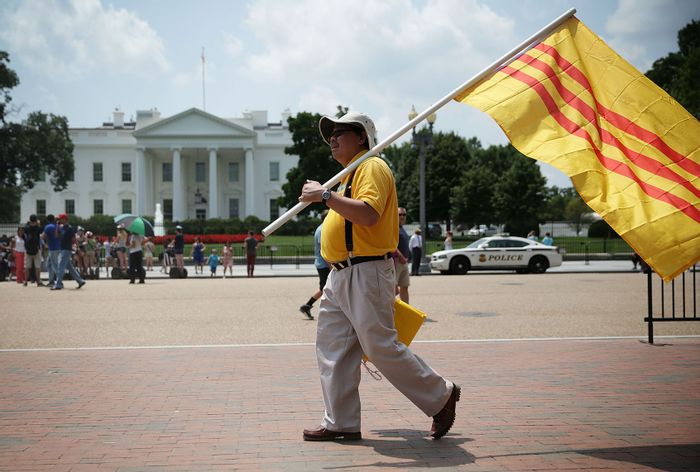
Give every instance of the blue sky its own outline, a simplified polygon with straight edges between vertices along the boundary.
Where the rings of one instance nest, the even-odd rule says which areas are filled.
[[[158,108],[165,117],[193,107],[203,108],[201,50],[206,49],[206,110],[222,117],[240,116],[246,110],[268,110],[270,121],[279,121],[283,109],[333,114],[338,103],[368,113],[375,119],[381,140],[404,124],[412,104],[421,112],[569,8],[577,7],[577,16],[637,68],[645,72],[655,60],[677,49],[677,31],[693,19],[700,19],[700,3],[696,0],[592,0],[576,2],[565,0],[382,0],[355,2],[336,0],[229,0],[130,0],[120,1],[80,0],[4,0],[0,5],[0,49],[10,52],[11,66],[19,75],[22,84],[12,91],[13,103],[20,111],[12,118],[17,120],[30,111],[41,110],[66,116],[73,127],[94,127],[111,119],[111,112],[118,107],[130,118],[139,109]],[[490,118],[464,105],[451,103],[439,111],[435,129],[479,138],[485,145],[506,143],[506,137]],[[542,168],[551,185],[570,186],[568,178],[548,166]]]

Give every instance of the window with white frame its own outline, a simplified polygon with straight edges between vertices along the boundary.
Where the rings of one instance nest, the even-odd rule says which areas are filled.
[[[121,181],[124,182],[131,182],[132,179],[131,164],[130,162],[122,162],[121,165]]]
[[[228,165],[228,181],[231,183],[239,182],[239,163],[237,162],[229,162]]]
[[[173,178],[172,173],[172,163],[168,162],[166,162],[162,164],[162,181],[165,182],[172,182]]]
[[[104,213],[104,203],[102,199],[97,199],[93,200],[93,214],[96,215],[103,215]]]
[[[276,220],[279,216],[279,206],[277,197],[272,199],[270,199],[269,204],[270,220]]]
[[[269,180],[272,182],[278,182],[280,179],[280,169],[279,162],[270,162],[269,165]]]
[[[93,182],[102,182],[103,180],[103,163],[101,162],[93,162]]]
[[[75,214],[75,200],[73,199],[66,199],[65,202],[65,213],[70,215]]]
[[[46,215],[46,200],[44,199],[37,199],[36,202],[36,214],[39,215]]]
[[[122,213],[132,213],[132,200],[130,199],[122,199]]]
[[[206,166],[204,162],[199,162],[195,163],[195,181],[198,182],[205,182],[206,176]]]

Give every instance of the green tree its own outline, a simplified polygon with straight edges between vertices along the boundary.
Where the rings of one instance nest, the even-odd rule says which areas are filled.
[[[429,148],[426,158],[426,215],[429,221],[446,221],[448,226],[451,227],[452,213],[451,200],[455,190],[461,182],[461,175],[466,169],[471,158],[469,145],[465,139],[453,133],[440,133],[434,134],[433,145]]]
[[[399,205],[406,208],[409,214],[407,220],[409,222],[417,221],[419,216],[419,187],[418,166],[415,155],[409,142],[405,142],[400,145],[391,145],[384,149],[383,156],[385,160],[393,171],[396,183],[398,201]]]
[[[700,21],[693,20],[678,32],[678,42],[679,50],[655,61],[646,76],[672,96],[692,114],[700,120]]]
[[[294,117],[290,117],[288,121],[289,129],[292,134],[293,145],[285,148],[285,154],[300,156],[296,167],[292,168],[286,175],[287,181],[282,187],[284,194],[279,200],[279,204],[284,207],[290,208],[298,203],[298,198],[306,179],[314,180],[324,183],[335,175],[341,170],[341,166],[333,158],[328,145],[323,139],[319,132],[318,124],[322,116],[318,113],[300,112]],[[308,215],[312,210],[317,212],[323,209],[323,204],[313,204],[302,210],[301,215]],[[336,116],[339,117],[347,113],[348,108],[338,105]]]
[[[19,198],[24,191],[31,189],[44,172],[50,174],[50,181],[55,191],[66,189],[68,178],[74,173],[73,146],[69,136],[67,119],[65,117],[35,112],[30,113],[23,123],[12,123],[7,120],[11,99],[10,90],[20,83],[15,72],[8,67],[10,57],[6,52],[0,51],[0,113],[0,184],[4,189],[0,194],[0,218],[16,222],[19,218]]]
[[[496,172],[497,180],[495,185],[493,202],[496,213],[500,221],[506,223],[506,230],[515,235],[525,235],[529,230],[538,228],[539,218],[538,216],[543,207],[546,180],[542,174],[535,160],[527,158],[510,145],[501,146],[497,154],[503,158],[503,163],[509,162],[510,164],[507,170],[500,174]]]
[[[462,183],[458,185],[453,194],[451,200],[455,220],[466,224],[470,227],[474,225],[497,223],[493,204],[495,185],[497,178],[495,173],[487,166],[481,163],[477,163],[468,168],[462,175]]]
[[[592,221],[592,211],[580,196],[577,193],[578,198],[572,198],[567,202],[564,214],[566,220],[570,221],[570,226],[575,229],[577,236],[581,232],[582,226],[585,223]]]
[[[544,203],[544,207],[539,216],[540,221],[561,221],[566,219],[565,212],[568,202],[573,199],[581,199],[578,193],[573,187],[561,188],[555,186],[545,188]]]
[[[11,99],[10,90],[19,84],[19,79],[15,71],[9,68],[8,65],[10,61],[8,53],[4,51],[0,51],[0,123],[5,124],[6,122],[6,108],[10,105]]]
[[[285,154],[300,156],[296,167],[292,168],[287,174],[287,181],[282,187],[284,194],[280,199],[280,205],[289,208],[297,204],[301,189],[307,179],[315,180],[323,183],[336,174],[340,169],[340,165],[333,159],[329,148],[319,133],[318,125],[321,115],[316,113],[300,112],[295,117],[291,117],[288,121],[293,143],[291,146],[285,148]],[[320,204],[315,204],[307,207],[301,214],[308,214],[311,209],[320,210]]]
[[[469,142],[454,133],[440,133],[434,133],[431,146],[425,149],[426,215],[427,221],[446,221],[450,223],[452,217],[451,196],[460,183],[461,174],[465,170],[470,159],[471,149]],[[399,146],[391,146],[385,149],[384,156],[395,174],[399,204],[407,209],[410,216],[409,220],[417,221],[419,217],[420,196],[419,187],[419,173],[420,148],[416,148],[409,143],[404,143]],[[426,133],[428,129],[422,129],[417,133]]]

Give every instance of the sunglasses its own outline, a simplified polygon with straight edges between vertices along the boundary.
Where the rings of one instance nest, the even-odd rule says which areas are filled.
[[[336,139],[345,134],[349,132],[357,132],[353,129],[339,129],[341,130],[336,130],[331,133],[330,138],[334,138]]]
[[[400,213],[397,215],[402,216],[406,216],[406,213]]]

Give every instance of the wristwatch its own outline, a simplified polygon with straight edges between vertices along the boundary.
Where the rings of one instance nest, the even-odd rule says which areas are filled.
[[[329,189],[325,189],[322,194],[322,203],[323,203],[327,205],[329,200],[331,197],[331,192]]]

